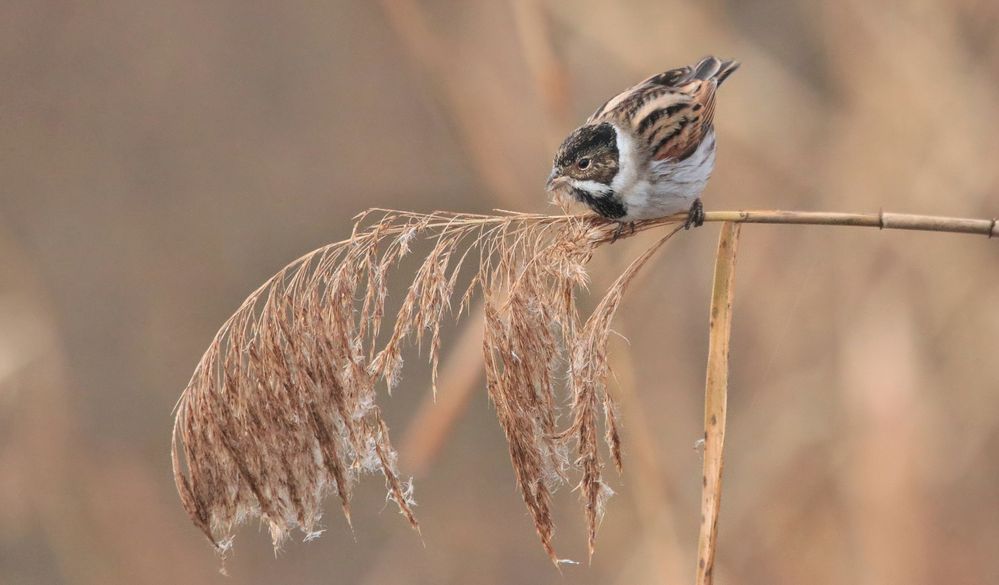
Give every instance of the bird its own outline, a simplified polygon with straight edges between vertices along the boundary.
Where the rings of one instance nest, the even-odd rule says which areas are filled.
[[[638,220],[659,218],[682,212],[689,212],[684,228],[697,227],[703,224],[704,214],[700,197],[715,166],[716,138],[713,122],[716,90],[739,66],[738,61],[706,56],[694,65],[672,69],[650,77],[606,101],[581,126],[570,133],[556,152],[546,186],[548,193],[566,195],[588,206],[599,215],[621,223],[620,230]]]

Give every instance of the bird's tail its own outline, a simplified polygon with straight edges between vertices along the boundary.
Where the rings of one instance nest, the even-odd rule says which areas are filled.
[[[734,60],[724,60],[711,56],[707,56],[696,65],[694,73],[694,78],[702,80],[706,80],[713,79],[719,87],[724,82],[726,78],[738,68],[740,64]]]

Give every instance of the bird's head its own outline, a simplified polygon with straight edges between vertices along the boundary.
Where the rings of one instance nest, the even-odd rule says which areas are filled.
[[[619,154],[616,131],[610,123],[604,123],[584,125],[571,133],[565,140],[557,151],[545,189],[554,194],[568,194],[579,200],[604,196],[612,193],[611,184],[619,169]]]

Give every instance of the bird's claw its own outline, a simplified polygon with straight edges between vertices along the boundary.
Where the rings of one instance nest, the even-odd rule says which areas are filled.
[[[636,230],[635,223],[633,222],[620,222],[617,227],[612,236],[611,243],[615,242],[619,239],[625,236],[625,231],[629,231],[628,236],[630,236],[634,234]]]
[[[687,221],[683,224],[686,231],[692,227],[699,227],[703,225],[705,216],[704,212],[703,205],[700,199],[696,199],[689,209]]]

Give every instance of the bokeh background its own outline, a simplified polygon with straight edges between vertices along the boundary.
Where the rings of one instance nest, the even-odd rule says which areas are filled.
[[[301,253],[348,235],[352,216],[367,206],[468,211],[548,209],[541,186],[559,139],[611,94],[652,73],[714,53],[744,64],[722,89],[717,115],[720,165],[704,198],[708,209],[767,208],[871,212],[879,210],[991,218],[999,214],[999,6],[992,0],[872,2],[517,0],[489,2],[418,0],[303,2],[51,2],[4,0],[0,10],[0,583],[354,583],[366,585],[476,583],[679,583],[692,581],[699,516],[700,460],[692,445],[700,432],[708,302],[716,224],[674,239],[630,294],[615,325],[626,339],[613,347],[625,432],[625,465],[589,567],[576,493],[557,493],[558,553],[585,563],[552,569],[516,491],[505,443],[482,388],[475,323],[449,330],[439,404],[430,405],[426,369],[414,356],[401,389],[383,401],[405,473],[415,475],[423,542],[385,502],[382,481],[369,477],[357,492],[352,535],[332,502],[323,538],[273,553],[266,532],[253,523],[242,529],[224,566],[181,510],[169,469],[170,410],[216,328],[257,284]],[[972,236],[815,227],[746,226],[738,269],[726,474],[716,577],[720,583],[998,583],[999,559],[999,242]],[[636,238],[603,249],[593,261],[593,290],[599,293],[649,239]]]

